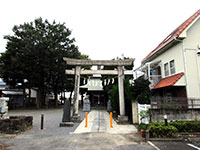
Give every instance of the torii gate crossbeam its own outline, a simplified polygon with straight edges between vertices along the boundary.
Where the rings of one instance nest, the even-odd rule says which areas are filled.
[[[101,74],[114,75],[118,75],[119,96],[120,117],[123,121],[123,117],[125,116],[125,110],[124,91],[123,79],[124,74],[127,75],[131,75],[133,74],[132,70],[124,70],[124,67],[122,66],[132,66],[135,59],[117,60],[84,60],[80,59],[62,58],[66,61],[67,65],[72,65],[76,66],[75,69],[76,70],[65,70],[66,74],[74,74],[75,76],[74,96],[73,115],[73,117],[72,117],[74,121],[79,120],[78,111],[78,103],[79,93],[80,79],[80,75],[83,74]],[[81,70],[81,66],[117,66],[117,70]]]

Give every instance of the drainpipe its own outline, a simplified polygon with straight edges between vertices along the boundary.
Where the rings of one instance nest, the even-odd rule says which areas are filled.
[[[187,64],[186,59],[186,50],[184,44],[184,40],[177,39],[177,37],[174,37],[174,40],[182,43],[182,49],[183,55],[184,69],[184,75],[185,73],[184,77],[185,75],[186,88],[187,98],[189,94],[188,80],[187,73],[187,71],[186,62]]]
[[[150,81],[150,71],[151,67],[150,69],[151,62],[149,62],[148,64],[147,62],[148,72],[148,77]]]

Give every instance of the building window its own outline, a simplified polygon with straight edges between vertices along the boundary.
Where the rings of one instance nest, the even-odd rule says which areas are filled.
[[[169,70],[168,63],[166,63],[165,62],[164,67],[165,76],[169,76]]]
[[[170,72],[171,74],[175,74],[175,63],[173,59],[171,62],[170,60]]]
[[[168,93],[170,92],[166,93],[166,101],[168,102],[172,101],[172,93]]]

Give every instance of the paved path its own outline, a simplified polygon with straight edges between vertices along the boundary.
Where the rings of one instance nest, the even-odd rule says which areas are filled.
[[[86,129],[85,124],[85,118],[74,132],[75,133],[82,133],[97,132],[101,132],[115,134],[123,134],[136,133],[137,131],[137,129],[132,125],[118,125],[112,118],[112,123],[113,127],[111,129],[110,124],[110,117],[108,112],[104,110],[93,110],[89,113],[88,118],[88,126]]]

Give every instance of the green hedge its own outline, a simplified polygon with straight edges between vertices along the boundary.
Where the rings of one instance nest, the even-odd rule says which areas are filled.
[[[169,137],[175,137],[178,132],[177,128],[171,125],[165,126],[164,122],[160,122],[156,123],[153,123],[149,124],[148,130],[149,128],[150,137],[158,138]]]
[[[150,137],[158,138],[165,137],[175,137],[178,132],[180,133],[184,133],[186,132],[191,133],[196,132],[200,132],[200,121],[173,121],[168,123],[168,127],[167,125],[166,127],[164,122],[159,122],[151,123],[148,125],[142,123],[138,125],[138,129],[141,130],[141,129],[145,130],[149,130],[150,133]]]
[[[194,132],[200,132],[200,121],[172,121],[174,122],[170,122],[169,124],[177,128],[178,130],[178,132],[183,132],[183,133],[187,132],[191,133]]]

